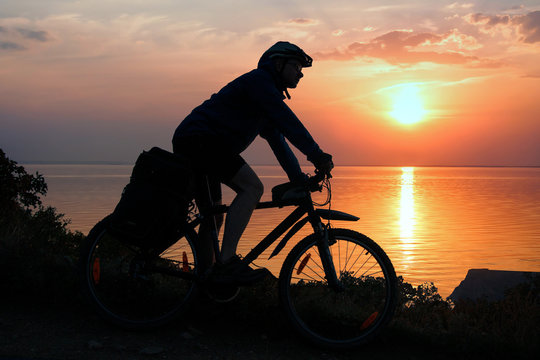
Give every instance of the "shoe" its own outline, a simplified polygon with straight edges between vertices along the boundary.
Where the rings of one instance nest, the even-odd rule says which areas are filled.
[[[242,261],[239,256],[234,256],[225,263],[221,264],[217,263],[214,266],[211,278],[213,282],[228,284],[247,285],[252,284],[263,279],[271,273],[266,268],[257,269],[253,269]]]

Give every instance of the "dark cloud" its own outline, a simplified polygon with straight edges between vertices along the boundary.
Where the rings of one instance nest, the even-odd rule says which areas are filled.
[[[507,27],[514,28],[520,36],[519,41],[527,43],[533,43],[540,42],[540,11],[535,11],[524,15],[487,15],[478,13],[474,14],[470,14],[465,17],[466,21],[481,28],[483,31],[489,31],[497,27]]]
[[[49,34],[45,31],[39,31],[22,28],[16,28],[16,29],[0,26],[0,33],[4,39],[0,39],[0,50],[24,50],[28,48],[20,43],[28,42],[28,40],[43,42],[49,41]]]
[[[490,29],[499,25],[506,25],[510,24],[512,19],[510,15],[487,15],[479,13],[474,14],[469,14],[467,17],[468,22],[472,24],[478,25],[482,25],[483,29]]]
[[[24,50],[25,48],[25,47],[19,44],[13,42],[5,41],[0,41],[0,49],[3,50]]]
[[[407,65],[423,62],[430,62],[442,64],[470,64],[471,66],[488,67],[494,67],[499,66],[499,64],[473,56],[468,56],[460,52],[445,50],[440,52],[432,51],[418,51],[422,45],[431,45],[444,42],[452,33],[442,35],[427,33],[416,33],[405,31],[392,31],[365,43],[356,42],[351,44],[344,50],[334,50],[330,52],[314,54],[318,59],[325,60],[351,60],[356,58],[367,57],[380,58],[392,64]]]
[[[306,18],[294,18],[296,19],[291,19],[287,22],[289,23],[299,25],[312,25],[317,24],[317,20]]]
[[[20,34],[25,38],[43,42],[46,42],[48,39],[48,33],[45,31],[38,31],[20,28],[19,28],[15,30]]]
[[[523,16],[517,17],[514,21],[519,27],[519,31],[522,36],[521,41],[528,43],[533,43],[540,42],[540,11],[535,11]]]

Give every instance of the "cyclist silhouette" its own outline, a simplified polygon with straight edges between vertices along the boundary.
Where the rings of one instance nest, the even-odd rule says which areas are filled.
[[[240,155],[253,141],[258,134],[267,141],[290,181],[302,181],[305,177],[294,154],[285,139],[298,148],[317,169],[328,173],[333,167],[332,156],[322,151],[305,127],[283,100],[290,97],[287,88],[295,88],[302,77],[302,68],[312,66],[312,58],[296,45],[281,40],[269,48],[260,58],[257,68],[235,79],[192,111],[178,126],[173,137],[173,151],[191,159],[198,177],[195,197],[199,207],[222,204],[221,182],[235,191],[236,195],[230,206],[226,219],[222,244],[221,259],[214,258],[212,230],[218,232],[223,222],[223,215],[204,220],[199,229],[200,244],[199,249],[202,269],[213,267],[213,275],[218,279],[237,279],[243,281],[254,281],[266,275],[265,269],[255,270],[244,264],[236,254],[237,245],[264,190],[262,182],[251,168]]]

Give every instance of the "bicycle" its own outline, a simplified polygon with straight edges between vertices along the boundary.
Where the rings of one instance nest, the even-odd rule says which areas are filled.
[[[318,173],[302,184],[286,183],[273,187],[272,201],[260,202],[256,209],[265,209],[295,206],[294,210],[248,253],[241,261],[250,264],[283,235],[270,257],[277,255],[291,238],[306,224],[310,223],[314,232],[297,243],[285,258],[278,279],[279,302],[289,321],[301,336],[317,344],[330,348],[352,348],[370,341],[380,333],[392,318],[397,300],[397,279],[392,263],[383,250],[370,238],[355,231],[330,227],[330,220],[357,221],[358,217],[334,210],[315,207],[310,193],[327,189],[328,197],[323,206],[331,202],[330,176]],[[136,329],[161,325],[181,316],[187,310],[201,288],[208,286],[208,276],[198,268],[196,227],[208,216],[227,212],[227,205],[219,205],[198,212],[192,211],[188,221],[181,221],[174,243],[137,246],[115,235],[109,228],[110,216],[106,217],[91,230],[81,247],[81,278],[83,292],[98,312],[106,319],[125,328]],[[219,245],[216,234],[214,241],[215,252],[219,255]]]

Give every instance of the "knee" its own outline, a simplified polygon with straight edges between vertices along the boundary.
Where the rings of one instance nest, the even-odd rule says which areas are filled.
[[[229,186],[239,195],[247,196],[253,200],[254,202],[258,202],[262,196],[264,192],[264,186],[259,178],[246,163],[230,182],[226,183]]]
[[[257,178],[257,180],[253,185],[253,195],[256,199],[258,201],[260,200],[264,192],[264,186],[260,179]]]
[[[251,180],[247,185],[242,189],[244,194],[245,194],[251,198],[254,203],[258,202],[261,198],[264,192],[264,186],[262,182],[257,178]]]

